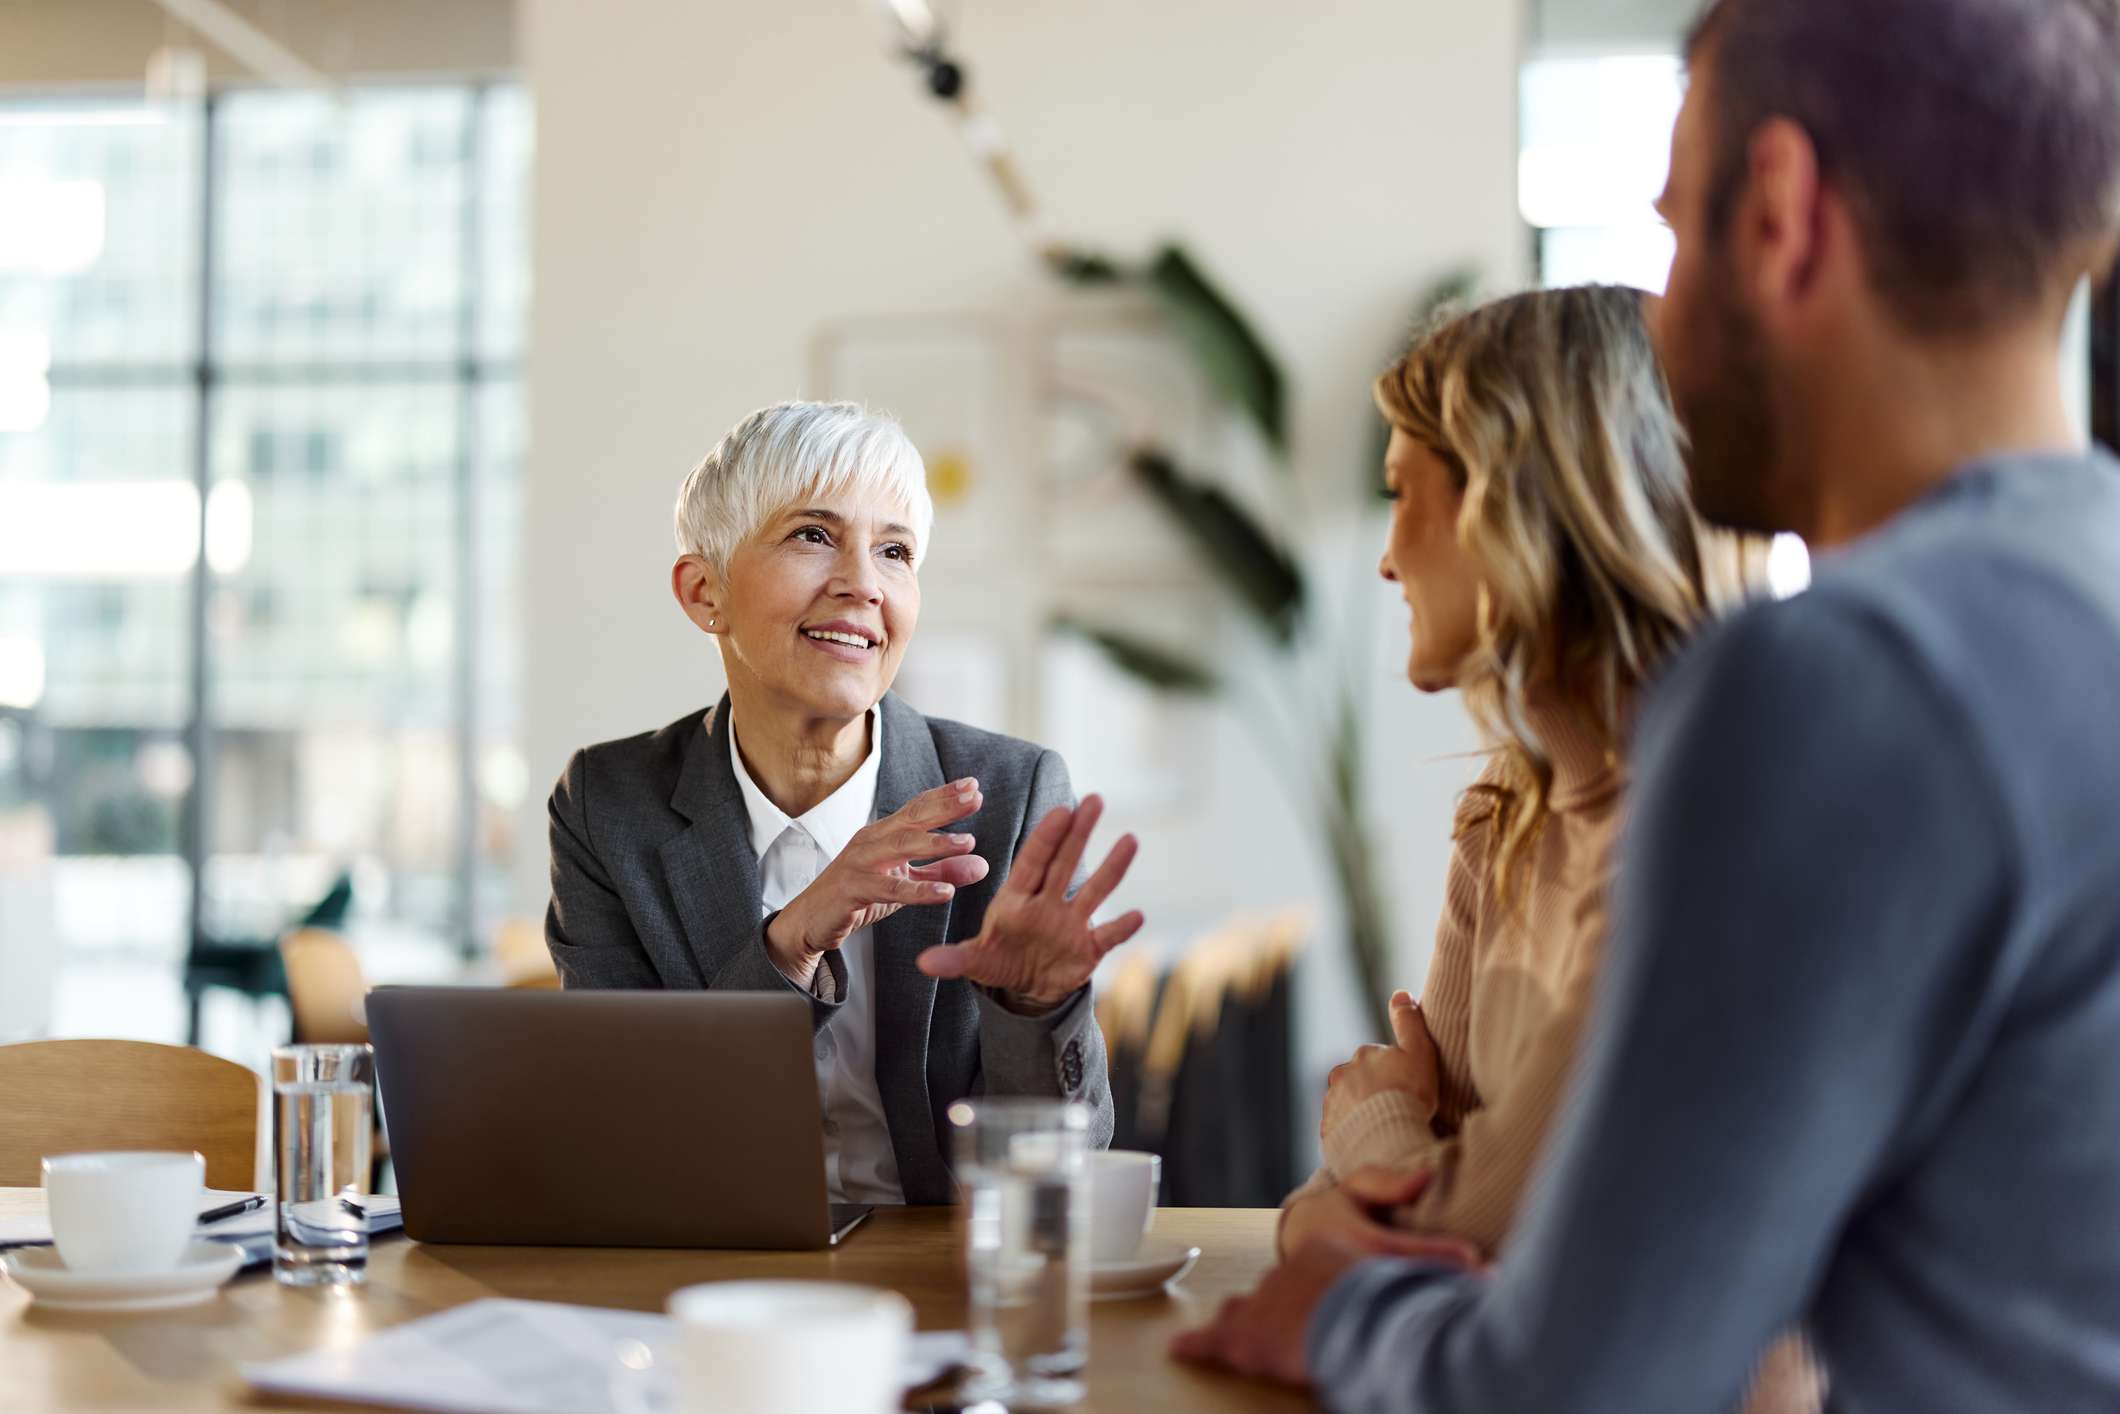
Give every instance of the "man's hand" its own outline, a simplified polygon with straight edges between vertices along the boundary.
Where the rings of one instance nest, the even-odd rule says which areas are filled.
[[[1057,1005],[1086,983],[1100,958],[1138,932],[1144,918],[1137,910],[1095,927],[1091,916],[1121,883],[1139,847],[1132,835],[1123,836],[1072,899],[1067,890],[1103,808],[1099,797],[1091,794],[1077,808],[1056,807],[1033,830],[1014,859],[1009,877],[989,904],[980,933],[970,941],[928,948],[916,960],[921,972],[940,978],[967,978],[1040,1008]]]
[[[1376,1254],[1320,1238],[1304,1245],[1289,1259],[1268,1272],[1254,1293],[1227,1299],[1210,1325],[1178,1335],[1169,1349],[1173,1357],[1191,1363],[1301,1387],[1311,1383],[1305,1349],[1311,1320],[1326,1291],[1350,1268]],[[1454,1239],[1413,1239],[1423,1249],[1399,1254],[1478,1270],[1477,1252]]]
[[[1439,1059],[1417,1003],[1402,989],[1391,998],[1390,1017],[1396,1044],[1361,1046],[1352,1059],[1330,1071],[1321,1117],[1321,1135],[1330,1132],[1349,1112],[1371,1096],[1390,1089],[1408,1092],[1427,1115],[1433,1115],[1439,1102]]]
[[[989,873],[986,861],[972,853],[977,844],[973,835],[933,833],[980,810],[982,797],[977,781],[969,778],[920,794],[895,813],[863,828],[813,882],[775,917],[765,936],[777,968],[799,986],[809,987],[821,958],[861,928],[872,926],[906,906],[948,903],[957,888],[977,883]]]
[[[1303,1196],[1290,1204],[1282,1219],[1277,1244],[1283,1253],[1294,1253],[1320,1240],[1364,1254],[1436,1259],[1470,1267],[1480,1265],[1483,1259],[1475,1246],[1457,1239],[1419,1234],[1389,1225],[1390,1210],[1416,1202],[1434,1176],[1430,1169],[1416,1172],[1364,1166],[1331,1186]]]

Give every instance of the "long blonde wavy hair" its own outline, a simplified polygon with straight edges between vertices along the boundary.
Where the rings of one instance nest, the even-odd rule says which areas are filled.
[[[1459,687],[1495,759],[1460,815],[1460,830],[1491,825],[1490,886],[1503,895],[1550,812],[1553,762],[1530,722],[1533,698],[1574,711],[1616,757],[1633,694],[1707,616],[1744,594],[1762,560],[1756,547],[1706,529],[1691,508],[1683,440],[1648,333],[1639,292],[1607,285],[1532,292],[1499,300],[1442,321],[1375,382],[1374,398],[1385,419],[1440,458],[1463,493],[1456,534],[1478,568],[1477,643],[1460,670]]]

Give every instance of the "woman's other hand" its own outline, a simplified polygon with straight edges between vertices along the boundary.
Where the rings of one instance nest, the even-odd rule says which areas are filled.
[[[1415,1203],[1433,1178],[1430,1171],[1413,1172],[1379,1167],[1364,1167],[1327,1187],[1320,1188],[1290,1202],[1281,1220],[1278,1242],[1282,1253],[1295,1253],[1314,1240],[1324,1240],[1368,1254],[1434,1259],[1473,1269],[1485,1264],[1477,1247],[1455,1238],[1417,1233],[1389,1225],[1391,1210]]]
[[[989,873],[986,861],[973,853],[977,841],[973,835],[936,833],[980,810],[983,798],[976,780],[965,779],[920,794],[896,812],[861,829],[814,881],[776,916],[766,930],[767,945],[779,970],[800,986],[810,986],[821,958],[863,927],[871,927],[906,906],[948,903],[957,889],[977,883]]]
[[[1432,1115],[1437,1108],[1440,1084],[1438,1056],[1416,1001],[1402,989],[1391,998],[1390,1017],[1395,1040],[1393,1045],[1366,1045],[1358,1049],[1353,1058],[1330,1072],[1321,1118],[1321,1135],[1329,1133],[1354,1108],[1377,1093],[1393,1090],[1409,1093],[1426,1114]]]
[[[1139,847],[1132,835],[1121,837],[1089,880],[1071,898],[1067,891],[1103,808],[1100,797],[1091,794],[1075,808],[1055,807],[1033,830],[1015,857],[1009,876],[989,904],[980,934],[966,942],[928,948],[916,959],[921,971],[938,978],[964,978],[1001,991],[1012,999],[1040,1009],[1056,1006],[1086,983],[1101,957],[1139,931],[1144,917],[1136,910],[1099,926],[1091,918],[1122,881]]]

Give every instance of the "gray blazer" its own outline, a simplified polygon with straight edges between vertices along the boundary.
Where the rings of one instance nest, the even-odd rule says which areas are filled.
[[[1026,742],[931,718],[886,695],[879,710],[883,751],[875,811],[881,819],[924,791],[970,775],[982,784],[983,809],[953,829],[973,833],[991,872],[945,905],[904,908],[874,928],[876,1073],[906,1201],[944,1204],[954,1197],[943,1112],[956,1099],[979,1094],[1064,1097],[1090,1105],[1092,1144],[1108,1145],[1114,1125],[1105,1054],[1087,986],[1052,1012],[1032,1018],[1013,1013],[984,987],[926,977],[913,960],[927,946],[971,938],[1030,829],[1053,807],[1074,801],[1066,768],[1058,754]],[[717,708],[685,717],[657,731],[581,749],[570,759],[549,801],[552,895],[546,923],[547,944],[566,988],[705,988],[788,992],[809,998],[815,1027],[829,1026],[840,1004],[796,987],[774,966],[765,949],[761,885],[746,810],[731,768],[726,696]],[[829,952],[833,998],[845,997],[844,963]]]

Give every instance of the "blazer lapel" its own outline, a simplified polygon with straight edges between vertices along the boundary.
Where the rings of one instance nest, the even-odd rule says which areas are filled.
[[[685,753],[671,807],[693,823],[659,847],[665,878],[703,987],[742,949],[754,945],[762,917],[760,877],[749,837],[749,822],[730,762],[728,699],[726,695],[707,717],[707,729],[693,735]]]
[[[874,927],[875,1013],[875,1074],[899,1161],[901,1184],[909,1201],[941,1201],[947,1198],[949,1179],[927,1086],[927,1058],[937,982],[919,971],[914,960],[927,947],[947,942],[951,908],[925,905],[902,909]],[[883,747],[875,811],[877,819],[896,812],[917,795],[945,784],[945,777],[923,717],[887,694],[878,709]]]

